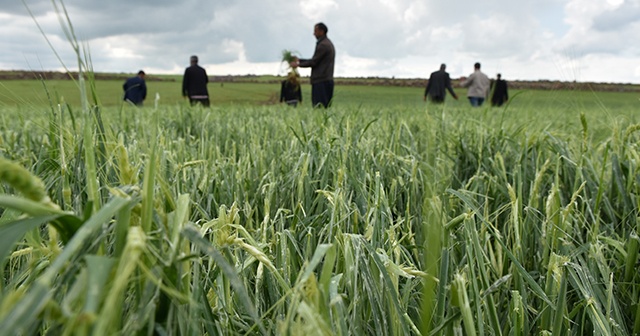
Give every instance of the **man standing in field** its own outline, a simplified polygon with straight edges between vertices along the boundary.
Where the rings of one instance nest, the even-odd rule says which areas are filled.
[[[472,106],[477,107],[481,106],[485,100],[488,96],[489,91],[490,87],[490,80],[485,74],[480,71],[481,65],[480,63],[474,63],[474,72],[467,79],[463,81],[462,86],[464,87],[468,87],[468,92],[467,96]]]
[[[458,97],[454,91],[451,84],[451,80],[449,74],[445,70],[447,66],[443,63],[440,67],[440,70],[431,73],[426,88],[424,95],[423,100],[426,101],[428,96],[431,102],[436,103],[444,103],[445,98],[447,89],[451,94],[457,101]]]
[[[332,101],[334,88],[334,76],[333,78],[335,59],[335,51],[333,43],[327,37],[328,27],[323,23],[317,23],[314,27],[314,35],[317,40],[316,47],[312,59],[296,59],[290,63],[292,68],[301,67],[311,67],[311,71],[310,82],[312,86],[312,103],[314,107],[322,107],[326,108],[330,106]]]
[[[198,65],[198,57],[194,55],[190,57],[190,66],[185,69],[182,85],[182,93],[184,97],[188,97],[192,106],[198,103],[202,104],[205,107],[209,107],[210,103],[207,86],[208,82],[208,77],[205,69]]]
[[[497,75],[497,79],[493,85],[492,91],[491,104],[493,106],[501,106],[504,102],[508,101],[508,91],[507,82],[501,78],[501,74],[499,72]]]
[[[127,79],[123,85],[124,95],[124,101],[127,101],[137,106],[142,106],[143,102],[146,97],[147,91],[145,80],[145,72],[141,69],[136,76]]]

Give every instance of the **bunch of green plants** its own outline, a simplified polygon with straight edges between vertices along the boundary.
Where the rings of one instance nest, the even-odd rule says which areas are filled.
[[[287,50],[283,50],[282,55],[281,62],[285,63],[287,67],[288,71],[288,76],[292,75],[293,76],[299,77],[300,76],[297,69],[293,67],[291,67],[291,63],[298,60],[298,57],[294,51]]]

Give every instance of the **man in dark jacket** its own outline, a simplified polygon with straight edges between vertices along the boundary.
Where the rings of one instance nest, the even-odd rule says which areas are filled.
[[[210,103],[207,86],[208,82],[208,77],[205,69],[198,65],[198,57],[194,55],[190,59],[190,66],[185,69],[182,85],[182,93],[184,97],[188,97],[192,106],[198,103],[202,104],[205,107],[209,107]]]
[[[324,23],[317,23],[314,27],[314,35],[317,40],[315,51],[311,59],[297,59],[290,63],[293,68],[298,67],[311,67],[311,71],[310,82],[312,86],[312,103],[314,107],[329,107],[332,101],[334,88],[334,77],[335,51],[334,46],[330,40],[326,36],[328,29]]]
[[[451,80],[449,75],[446,71],[445,73],[446,65],[441,63],[440,70],[435,72],[431,73],[424,95],[423,100],[426,101],[428,96],[431,102],[436,103],[443,103],[445,99],[446,93],[447,89],[451,94],[457,101],[458,97],[454,91],[451,84]]]
[[[504,102],[508,101],[508,91],[507,82],[501,78],[501,74],[497,74],[497,79],[493,85],[493,93],[491,98],[491,102],[492,106],[501,106]]]
[[[136,76],[127,79],[123,85],[124,95],[124,101],[127,101],[138,106],[142,106],[143,102],[146,97],[147,91],[145,80],[145,71],[140,70]]]

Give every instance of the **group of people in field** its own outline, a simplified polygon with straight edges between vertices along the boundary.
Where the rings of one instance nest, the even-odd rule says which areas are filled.
[[[183,76],[182,89],[182,95],[188,98],[192,105],[201,104],[206,107],[210,106],[209,96],[207,87],[208,81],[208,76],[205,69],[198,65],[198,57],[194,55],[190,57],[190,66],[186,68]],[[127,79],[123,85],[124,95],[124,100],[137,106],[142,106],[147,94],[147,89],[145,81],[145,72],[141,69],[136,76]]]
[[[324,23],[317,23],[314,27],[314,35],[317,41],[315,51],[311,59],[294,58],[289,65],[294,69],[300,67],[311,67],[310,81],[313,90],[311,96],[313,107],[330,107],[333,97],[334,87],[334,77],[335,51],[334,46],[327,36],[328,28]],[[199,66],[197,56],[191,56],[189,67],[185,69],[182,85],[182,95],[188,98],[192,105],[200,104],[206,107],[210,105],[209,95],[207,90],[208,78],[205,69]],[[123,86],[124,94],[124,100],[141,107],[146,97],[145,73],[141,69],[137,76],[127,79]],[[295,75],[289,76],[282,84],[280,101],[295,106],[302,101],[302,97],[299,78]]]
[[[461,86],[468,88],[467,95],[469,101],[472,106],[477,107],[481,106],[488,97],[491,96],[491,106],[500,106],[508,101],[508,86],[506,81],[501,78],[501,74],[497,74],[497,79],[494,81],[490,80],[487,75],[482,72],[480,62],[474,63],[474,72],[467,78],[462,78]],[[446,64],[442,63],[438,71],[431,73],[425,91],[423,99],[427,102],[427,98],[432,102],[437,104],[444,103],[446,92],[448,90],[455,100],[459,99],[453,89],[450,77],[446,71]]]
[[[300,59],[295,56],[289,64],[291,68],[306,67],[311,68],[310,82],[312,89],[311,94],[312,106],[326,108],[330,106],[333,98],[334,84],[335,49],[333,44],[327,36],[328,27],[322,22],[315,24],[313,33],[316,39],[316,47],[311,59]],[[498,107],[508,100],[508,91],[506,81],[502,80],[500,73],[493,83],[480,69],[480,63],[475,63],[473,73],[467,78],[463,78],[461,85],[468,88],[468,99],[472,106],[481,106],[491,93],[491,104]],[[209,94],[207,89],[208,77],[205,69],[198,65],[198,56],[190,56],[190,66],[185,69],[182,84],[182,95],[190,100],[191,105],[200,104],[205,107],[210,106]],[[457,96],[453,89],[449,75],[446,71],[446,65],[442,64],[439,70],[431,73],[424,95],[424,100],[443,104],[447,90],[457,100]],[[127,79],[123,85],[124,95],[124,100],[141,107],[146,97],[147,91],[144,71],[140,70],[136,76]],[[299,76],[296,71],[292,71],[281,85],[280,102],[295,106],[302,102],[302,97]]]

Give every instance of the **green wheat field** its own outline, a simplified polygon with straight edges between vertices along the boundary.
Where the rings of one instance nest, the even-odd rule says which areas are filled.
[[[223,102],[224,91],[243,85],[210,86],[214,103],[212,109],[192,108],[181,100],[149,102],[142,108],[116,103],[104,106],[99,99],[119,101],[121,92],[102,93],[95,89],[110,83],[75,83],[73,90],[60,91],[44,81],[30,87],[43,101],[16,94],[16,83],[2,82],[3,96],[15,99],[0,106],[0,209],[0,260],[4,274],[0,287],[0,334],[5,335],[516,335],[628,335],[640,332],[639,213],[640,199],[638,93],[521,91],[505,107],[472,109],[463,99],[438,106],[422,103],[422,91],[414,88],[338,87],[332,109],[292,108],[277,104]],[[270,85],[246,84],[246,89],[273,91]]]
[[[473,108],[463,99],[436,106],[422,103],[423,88],[337,85],[333,108],[311,109],[306,85],[303,107],[291,108],[277,103],[278,85],[262,83],[211,83],[212,108],[190,107],[180,96],[180,82],[148,82],[150,94],[142,109],[122,103],[121,81],[96,81],[86,58],[78,57],[82,77],[65,81],[0,81],[0,302],[0,335],[627,335],[640,334],[640,169],[640,93],[514,90],[507,106]],[[78,43],[70,37],[71,46],[82,56]]]

